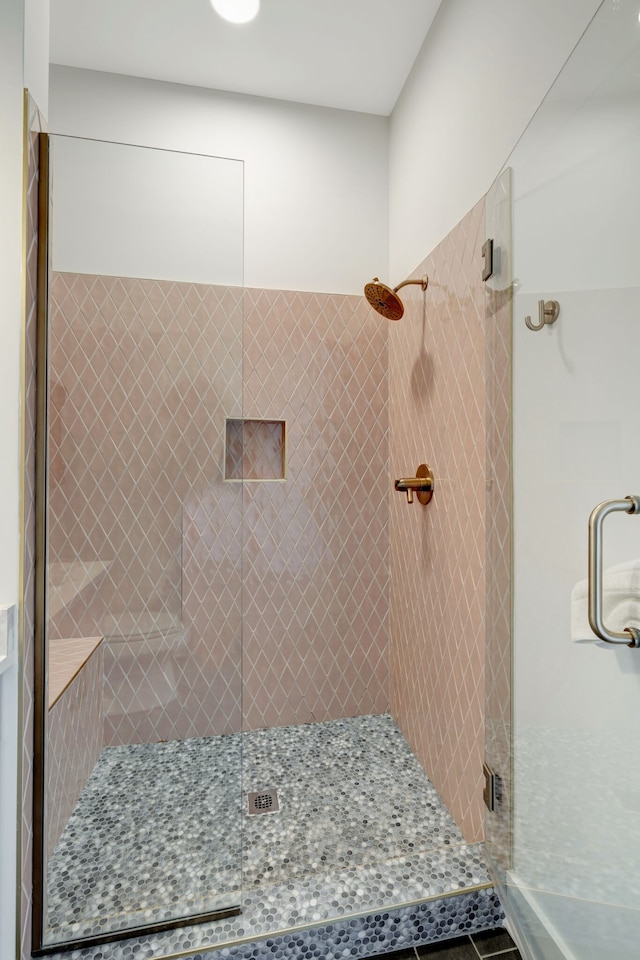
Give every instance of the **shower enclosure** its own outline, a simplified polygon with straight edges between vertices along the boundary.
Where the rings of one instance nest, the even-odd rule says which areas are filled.
[[[215,946],[264,934],[263,914],[290,932],[317,928],[319,889],[350,918],[387,909],[410,928],[416,904],[431,897],[443,913],[456,907],[438,876],[467,878],[474,916],[487,928],[500,920],[475,843],[465,845],[389,716],[389,483],[420,460],[389,465],[389,407],[397,409],[420,450],[426,421],[456,428],[465,404],[429,386],[444,353],[457,360],[481,336],[480,258],[442,248],[433,278],[428,309],[417,282],[401,324],[384,324],[362,298],[242,288],[242,165],[236,161],[52,137],[51,274],[44,247],[40,275],[50,278],[47,404],[39,467],[49,498],[40,504],[40,579],[37,677],[42,738],[36,741],[36,943],[41,951],[222,917],[225,932]],[[469,236],[494,238],[493,274],[487,282],[486,371],[468,382],[471,402],[487,391],[486,563],[475,539],[471,570],[487,583],[486,845],[505,906],[531,960],[630,960],[637,955],[638,751],[635,746],[640,650],[596,642],[587,617],[587,520],[598,503],[640,493],[635,417],[640,198],[638,194],[640,25],[631,0],[604,2],[487,196],[485,232],[471,210]],[[464,555],[475,531],[459,507],[463,479],[470,503],[485,465],[473,444],[483,417],[477,408],[467,424],[471,469],[436,472],[436,495],[425,516],[397,498],[390,508],[415,511],[397,542],[401,609],[416,612],[441,606],[451,630],[433,649],[399,617],[394,658],[410,697],[421,682],[424,652],[436,687],[456,655],[475,666],[459,636],[476,640],[482,609],[457,622],[460,594],[449,590],[454,559],[431,563],[448,545]],[[611,630],[638,627],[638,518],[620,511],[604,522],[604,621]],[[435,738],[418,701],[415,738],[447,743],[447,769],[480,768],[467,750],[473,731],[440,708]],[[449,708],[479,699],[478,670],[469,669]],[[471,322],[437,322],[469,292]],[[233,916],[241,901],[259,920],[239,933]],[[387,352],[398,370],[389,405]],[[210,946],[205,922],[201,941],[188,940],[192,954]],[[317,820],[319,775],[328,812]],[[248,793],[263,816],[242,809]],[[176,935],[164,953],[184,952]],[[475,281],[459,279],[464,260]],[[278,801],[288,818],[268,814]]]
[[[491,623],[488,653],[487,762],[499,779],[494,813],[487,814],[488,850],[502,885],[501,898],[533,959],[628,960],[637,956],[640,933],[637,888],[639,853],[637,815],[640,808],[639,752],[635,735],[640,688],[640,651],[596,639],[588,617],[588,523],[591,512],[603,501],[621,500],[640,491],[635,390],[640,308],[640,195],[637,172],[640,162],[640,29],[636,2],[604,2],[522,137],[488,197],[488,230],[500,251],[499,274],[491,280],[489,298],[493,355],[508,361],[501,373],[493,360],[489,369],[497,415],[493,425],[491,493],[494,524],[488,543],[493,565],[487,604]],[[604,622],[610,632],[638,626],[640,611],[640,521],[622,510],[605,520],[602,530],[604,571]],[[513,515],[509,530],[509,457],[510,337],[513,341]],[[509,572],[503,561],[513,543],[513,665],[509,645]],[[550,300],[560,304],[556,322],[540,324]],[[513,239],[509,210],[513,192]]]

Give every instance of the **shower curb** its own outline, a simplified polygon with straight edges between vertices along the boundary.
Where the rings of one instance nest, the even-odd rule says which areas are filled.
[[[189,927],[176,932],[177,943],[167,952],[157,950],[158,943],[151,937],[115,942],[90,951],[80,949],[54,955],[61,960],[85,960],[89,957],[98,957],[102,960],[127,960],[151,957],[168,960],[190,957],[194,960],[299,960],[306,957],[315,960],[345,960],[349,958],[370,958],[390,952],[444,941],[461,936],[498,928],[503,925],[505,915],[494,886],[487,885],[482,888],[453,893],[409,904],[322,922],[314,925],[211,948],[201,947],[194,949],[189,942]],[[182,950],[179,941],[181,932],[184,937]]]
[[[197,960],[296,960],[303,957],[321,960],[344,960],[348,957],[368,958],[394,951],[444,941],[468,934],[501,927],[504,920],[504,912],[493,886],[483,889],[378,912],[266,938],[256,941],[190,955]]]

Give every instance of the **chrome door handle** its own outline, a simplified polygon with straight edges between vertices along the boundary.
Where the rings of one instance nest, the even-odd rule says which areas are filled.
[[[588,574],[588,615],[591,628],[598,638],[612,644],[625,645],[635,648],[640,647],[640,630],[633,627],[626,627],[623,632],[608,630],[603,621],[603,582],[602,531],[604,520],[611,512],[625,512],[631,514],[640,514],[640,496],[628,496],[622,500],[610,500],[600,503],[592,512],[589,519]]]

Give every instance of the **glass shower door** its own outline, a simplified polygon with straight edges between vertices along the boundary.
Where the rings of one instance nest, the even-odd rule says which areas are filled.
[[[242,483],[225,479],[225,424],[242,413],[243,221],[243,174],[241,162],[67,137],[51,137],[51,268],[49,281],[47,480],[45,725],[42,918],[44,947],[71,942],[92,943],[238,911],[241,881]]]
[[[640,32],[637,2],[604,2],[509,160],[513,185],[513,742],[513,814],[511,844],[500,863],[506,908],[522,933],[524,950],[532,958],[566,957],[575,960],[629,960],[638,956],[640,933],[638,877],[640,870],[640,746],[636,733],[640,709],[640,650],[598,642],[590,629],[587,607],[588,522],[591,511],[602,501],[640,494],[640,457],[636,390],[640,335]],[[640,519],[618,512],[604,523],[604,619],[613,631],[640,624]],[[558,301],[560,314],[554,323],[542,323],[550,301]]]

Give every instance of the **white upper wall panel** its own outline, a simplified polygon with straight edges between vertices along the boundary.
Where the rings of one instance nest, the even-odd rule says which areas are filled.
[[[55,66],[51,73],[50,104],[50,130],[55,133],[244,160],[245,254],[245,285],[250,286],[352,294],[361,293],[364,282],[376,273],[384,274],[388,264],[388,119],[378,116],[223,93],[193,87]]]
[[[53,167],[52,268],[61,271],[239,286],[243,284],[243,164],[237,161],[68,137],[53,137],[52,158]]]

